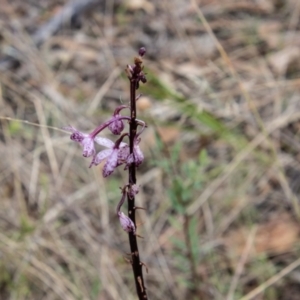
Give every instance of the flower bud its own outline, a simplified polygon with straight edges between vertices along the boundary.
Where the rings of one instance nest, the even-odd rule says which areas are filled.
[[[146,83],[147,81],[145,74],[141,73],[139,77],[139,78],[142,83]]]
[[[139,187],[135,184],[134,184],[129,188],[128,195],[130,199],[132,199],[136,196],[135,195],[139,193]]]
[[[129,232],[127,233],[131,232],[135,233],[135,226],[131,219],[122,212],[118,212],[118,216],[120,221],[120,223],[124,231]]]
[[[145,47],[141,47],[139,50],[139,54],[140,56],[144,56],[146,52],[146,48]]]
[[[108,127],[111,132],[116,135],[118,135],[122,132],[124,128],[124,124],[122,120],[119,120],[117,116],[115,116],[115,121],[111,123]]]
[[[86,135],[78,131],[77,131],[73,133],[72,133],[70,137],[71,140],[81,143],[83,141],[86,136]]]

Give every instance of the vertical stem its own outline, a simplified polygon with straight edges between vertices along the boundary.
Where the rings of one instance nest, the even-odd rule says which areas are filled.
[[[137,237],[134,232],[129,232],[129,241],[131,250],[132,260],[132,265],[136,287],[138,298],[144,300],[148,299],[144,282],[142,270],[142,264],[140,260],[137,241]],[[134,77],[130,79],[130,103],[131,117],[129,129],[129,138],[130,154],[134,153],[133,152],[134,146],[134,142],[137,130],[136,113],[136,87],[138,80]],[[135,200],[134,196],[131,200],[128,196],[128,214],[130,218],[136,226],[135,217]],[[129,185],[131,186],[136,183],[136,166],[133,162],[129,167]]]

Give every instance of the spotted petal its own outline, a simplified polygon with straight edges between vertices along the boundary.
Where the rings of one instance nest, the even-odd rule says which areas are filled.
[[[83,156],[85,157],[89,157],[95,155],[95,151],[94,142],[93,138],[88,134],[83,133],[79,131],[75,128],[71,126],[67,126],[69,127],[65,127],[64,129],[69,131],[72,132],[70,139],[79,143],[80,143],[83,148]]]
[[[137,167],[138,166],[143,162],[144,158],[144,156],[139,146],[137,144],[134,148],[135,163]]]
[[[126,143],[123,147],[120,147],[118,155],[118,166],[119,166],[126,162],[129,155],[129,147]]]
[[[114,142],[107,138],[102,137],[98,136],[94,138],[95,142],[99,144],[100,145],[104,146],[108,148],[113,148],[114,144]]]
[[[119,149],[113,149],[110,156],[108,157],[106,162],[103,168],[103,176],[106,177],[107,177],[112,174],[114,170],[117,166],[118,160],[118,153]]]
[[[110,156],[113,151],[113,149],[106,149],[101,151],[93,158],[93,159],[90,165],[90,167],[94,165],[95,165],[95,166],[99,164],[105,159]]]

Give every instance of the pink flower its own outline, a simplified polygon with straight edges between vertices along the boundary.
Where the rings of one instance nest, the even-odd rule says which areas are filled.
[[[121,227],[122,227],[124,231],[129,232],[127,233],[131,232],[135,233],[135,226],[132,220],[122,212],[118,212],[118,216],[120,221]]]
[[[136,167],[137,167],[143,162],[144,158],[144,156],[139,146],[140,139],[139,138],[135,140],[134,144],[133,153],[132,153],[128,156],[126,164],[126,168],[127,168],[133,163],[135,163]]]
[[[93,137],[89,134],[83,133],[79,131],[75,128],[71,126],[70,126],[63,128],[66,130],[72,132],[70,139],[79,143],[83,148],[83,156],[85,157],[89,157],[95,155],[95,150],[94,141]]]
[[[98,154],[94,156],[92,161],[90,165],[91,168],[94,164],[95,166],[99,164],[104,160],[106,159],[106,162],[103,168],[103,177],[107,177],[113,173],[114,169],[126,161],[126,159],[129,153],[129,148],[127,144],[122,142],[121,142],[117,147],[115,143],[110,140],[106,138],[100,137],[95,137],[95,141],[99,144],[108,148],[99,152]]]

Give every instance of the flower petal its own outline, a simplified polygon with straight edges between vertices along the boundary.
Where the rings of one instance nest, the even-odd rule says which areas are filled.
[[[104,146],[108,148],[113,148],[114,144],[114,142],[107,138],[97,136],[97,137],[94,138],[95,142],[99,144],[100,145]]]
[[[144,156],[139,146],[137,145],[135,145],[134,148],[134,157],[136,166],[138,166],[143,162],[144,158]]]
[[[106,177],[107,177],[112,174],[114,170],[117,166],[118,160],[118,155],[119,149],[116,148],[115,150],[114,148],[111,154],[107,159],[107,160],[103,168],[103,176]]]
[[[126,145],[122,147],[120,147],[118,154],[118,166],[126,162],[127,159],[129,155],[129,147],[128,145],[124,143]]]
[[[89,157],[95,155],[95,148],[93,139],[88,136],[89,137],[86,137],[80,142],[83,147],[83,156],[85,157]],[[74,132],[73,135],[75,134]]]
[[[81,143],[82,142],[84,138],[88,137],[89,135],[85,133],[83,133],[79,131],[75,128],[71,126],[67,126],[67,127],[62,128],[72,133],[70,137],[71,140]]]
[[[85,157],[89,157],[95,155],[95,152],[94,141],[89,134],[83,133],[79,131],[75,128],[71,126],[64,127],[65,130],[72,132],[70,139],[76,142],[80,143],[83,148],[83,156]]]
[[[70,125],[71,126],[65,126],[61,129],[71,132],[75,132],[78,131],[76,128]]]
[[[135,158],[134,160],[134,155],[132,152],[127,158],[126,162],[126,166],[125,169],[127,169],[133,162],[134,164]]]
[[[99,164],[105,159],[109,156],[110,156],[113,151],[112,149],[106,149],[101,151],[93,158],[93,159],[91,163],[90,167],[93,165],[97,165]]]

